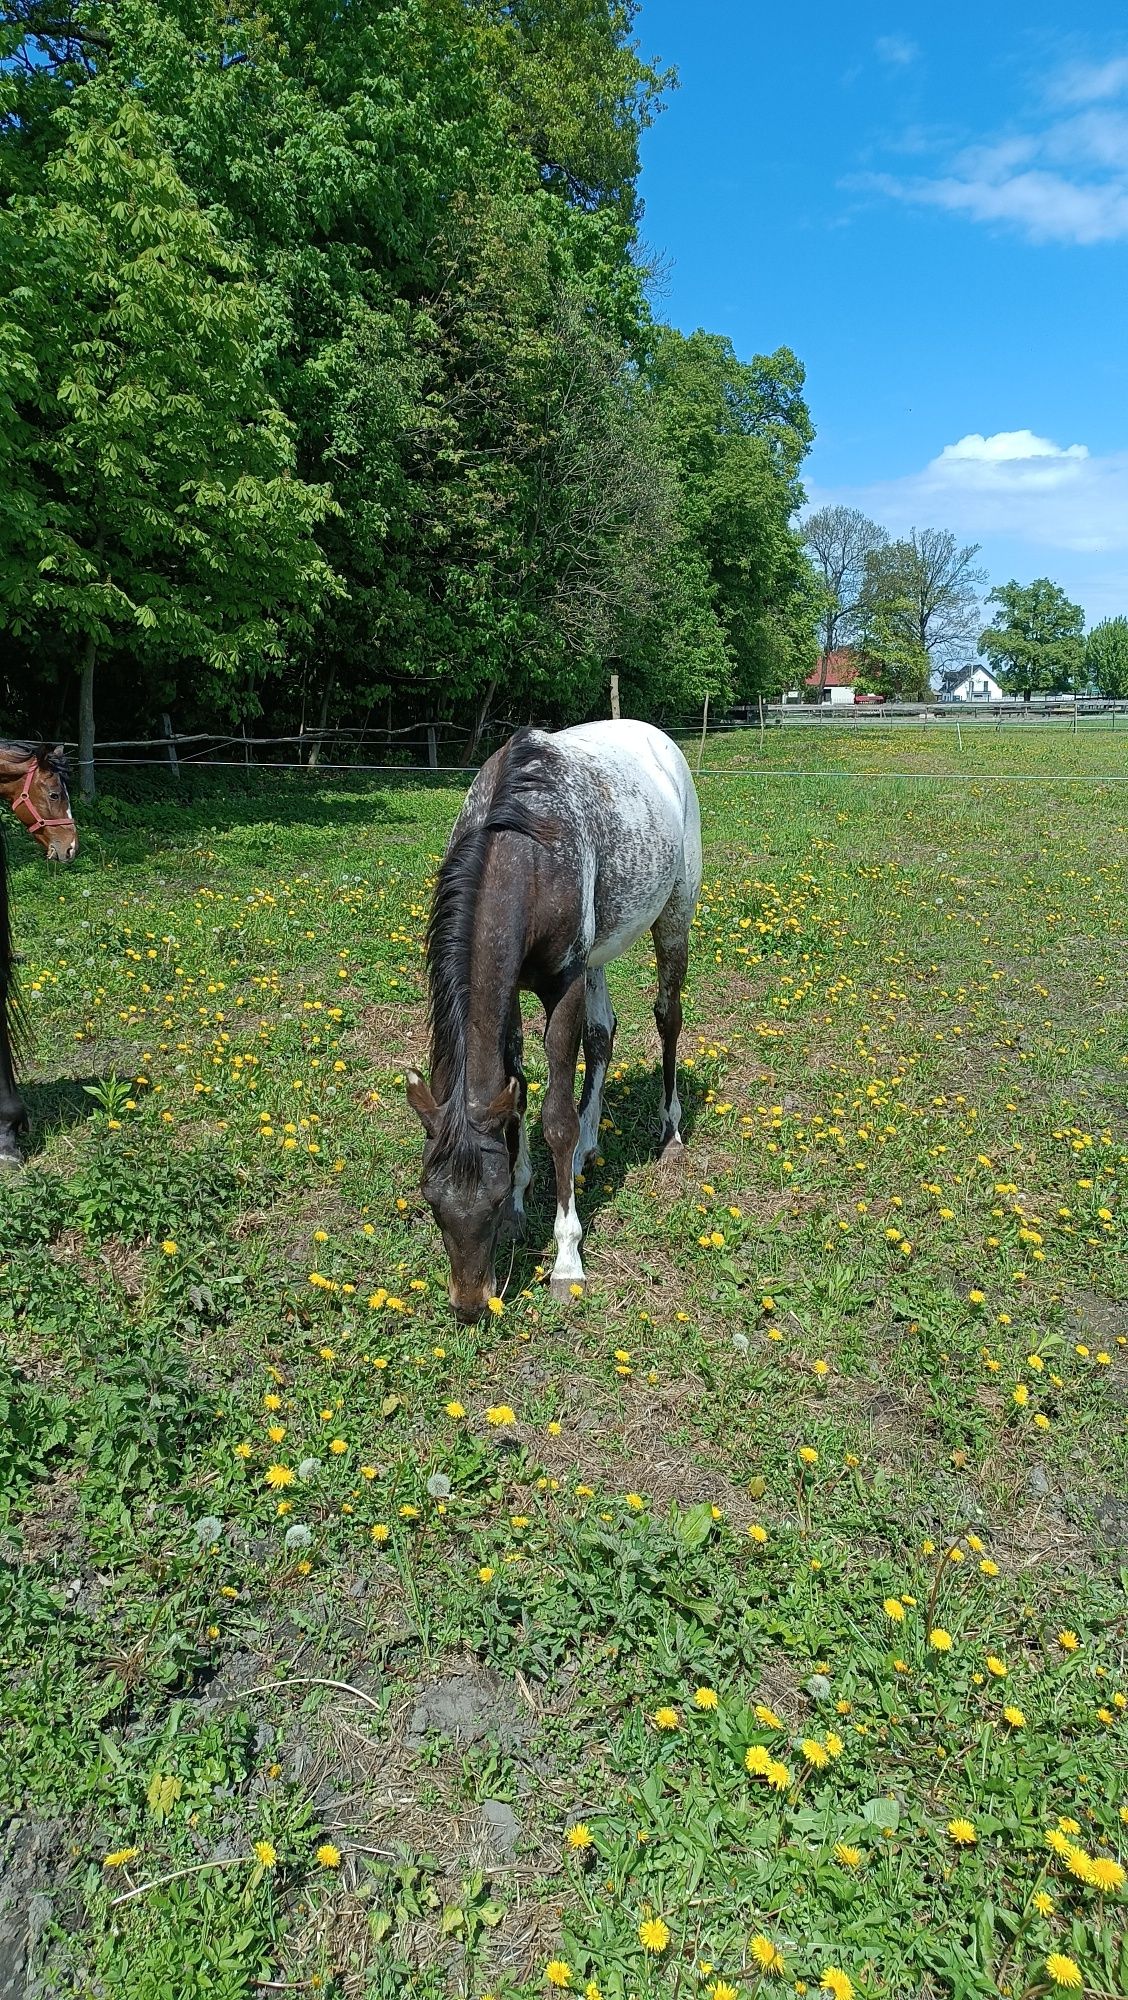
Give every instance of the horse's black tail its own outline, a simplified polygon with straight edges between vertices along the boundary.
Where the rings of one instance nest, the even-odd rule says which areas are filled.
[[[30,1039],[26,1014],[21,1003],[11,933],[6,854],[4,838],[0,832],[0,1028],[13,1055],[19,1057],[26,1055]]]

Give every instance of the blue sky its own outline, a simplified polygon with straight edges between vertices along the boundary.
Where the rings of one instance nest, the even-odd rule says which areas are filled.
[[[817,441],[804,473],[810,498],[855,503],[896,531],[935,524],[981,544],[992,582],[1050,575],[1083,604],[1090,619],[1128,610],[1128,9],[1097,0],[1075,10],[1002,0],[952,0],[943,8],[813,4],[787,9],[726,0],[643,0],[636,31],[645,54],[676,65],[682,81],[643,144],[644,246],[662,265],[654,308],[677,326],[727,332],[741,356],[787,343],[804,360]]]

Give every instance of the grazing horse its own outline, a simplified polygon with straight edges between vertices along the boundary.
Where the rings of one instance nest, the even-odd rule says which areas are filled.
[[[68,863],[77,852],[77,834],[70,809],[63,752],[43,746],[36,750],[8,743],[0,743],[0,793],[49,858]],[[27,1125],[26,1111],[14,1083],[12,1049],[20,1024],[11,939],[4,844],[0,836],[0,1168],[21,1164],[16,1135]]]
[[[431,1083],[409,1070],[406,1096],[425,1127],[422,1188],[443,1236],[451,1267],[450,1300],[460,1320],[479,1319],[496,1290],[495,1254],[502,1221],[520,1230],[531,1172],[527,1133],[520,992],[531,989],[543,1003],[549,1076],[541,1118],[557,1181],[553,1294],[563,1298],[584,1282],[574,1178],[598,1147],[602,1093],[616,1026],[603,968],[650,928],[656,950],[658,986],[655,1014],[663,1048],[663,1101],[659,1147],[665,1154],[681,1147],[676,1061],[690,932],[701,881],[701,821],[693,780],[680,750],[662,732],[639,721],[608,721],[557,731],[521,730],[480,770],[460,811],[438,877],[427,939],[431,1033]],[[580,1039],[587,1067],[579,1112],[573,1097]]]

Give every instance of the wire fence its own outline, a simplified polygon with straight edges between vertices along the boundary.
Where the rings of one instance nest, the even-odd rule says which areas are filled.
[[[469,774],[520,725],[512,718],[492,720],[472,743],[465,724],[441,720],[390,727],[331,726],[281,735],[250,735],[245,730],[176,732],[166,716],[162,735],[98,741],[93,750],[97,770],[164,769],[177,776],[185,768],[317,776],[366,775],[456,776]],[[1035,732],[1120,731],[1128,747],[1128,701],[1048,698],[1032,701],[893,703],[825,701],[821,703],[761,702],[710,713],[708,701],[697,714],[663,717],[663,728],[683,742],[698,775],[758,775],[789,778],[813,775],[811,768],[767,763],[756,767],[706,764],[707,743],[742,732],[763,749],[766,732],[790,729],[817,735],[832,731],[888,740],[894,731],[921,731],[963,744],[964,733],[981,742],[987,730],[995,736],[1028,737]],[[942,772],[876,770],[865,774],[819,768],[821,776],[944,777]],[[975,777],[1051,782],[1069,774],[976,772]]]

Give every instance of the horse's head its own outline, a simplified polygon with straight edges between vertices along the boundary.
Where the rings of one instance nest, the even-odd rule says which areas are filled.
[[[48,859],[65,863],[74,859],[78,845],[77,830],[72,816],[66,781],[65,757],[61,747],[52,749],[44,745],[35,752],[22,779],[10,799],[12,811],[43,849]]]
[[[449,1298],[458,1319],[468,1324],[480,1320],[496,1290],[496,1250],[501,1227],[509,1209],[513,1186],[513,1154],[509,1140],[518,1109],[521,1087],[511,1078],[487,1107],[456,1118],[454,1103],[438,1104],[426,1082],[416,1071],[407,1072],[406,1097],[425,1127],[422,1190],[441,1232],[450,1262]]]

